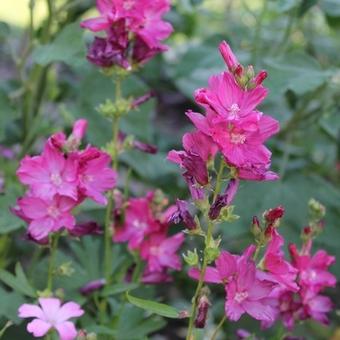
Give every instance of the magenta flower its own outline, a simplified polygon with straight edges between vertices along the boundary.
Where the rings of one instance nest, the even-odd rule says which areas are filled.
[[[149,197],[144,197],[140,198],[133,198],[129,199],[127,207],[125,211],[125,218],[123,224],[116,226],[115,231],[113,238],[114,242],[128,242],[129,249],[138,249],[146,236],[153,232],[157,232],[164,228],[167,228],[167,225],[163,225],[159,220],[155,218],[154,214],[151,208],[151,203],[152,199]]]
[[[257,270],[254,262],[250,258],[255,250],[255,246],[249,246],[241,256],[233,255],[226,251],[222,251],[215,263],[216,267],[207,267],[204,278],[204,282],[215,283],[219,283],[225,285],[226,294],[225,311],[227,318],[233,321],[238,321],[242,314],[247,313],[257,320],[267,321],[272,322],[275,318],[276,312],[273,306],[273,298],[268,297],[275,286],[276,285],[267,280],[259,280]],[[200,276],[200,271],[197,269],[191,269],[188,274],[197,280]]]
[[[292,266],[289,262],[284,259],[284,253],[281,249],[284,243],[283,237],[279,234],[275,228],[273,228],[270,236],[271,238],[269,242],[265,253],[263,262],[264,268],[271,276],[264,276],[268,279],[278,283],[283,287],[289,290],[296,291],[300,290],[296,282],[298,270]]]
[[[174,222],[172,223],[178,224],[182,222],[183,222],[187,229],[192,230],[196,229],[197,225],[194,219],[189,210],[189,205],[187,201],[177,199],[176,202],[176,210],[171,215],[169,219],[169,223]]]
[[[52,329],[56,329],[61,340],[71,340],[75,339],[77,335],[77,331],[73,323],[68,319],[81,316],[85,313],[76,302],[68,302],[62,305],[59,299],[55,298],[39,298],[39,302],[40,306],[29,304],[25,304],[21,305],[18,311],[18,316],[21,318],[35,318],[27,326],[27,331],[35,337],[41,337],[47,334]]]
[[[63,154],[49,143],[47,143],[41,156],[37,156],[31,157],[27,156],[21,161],[19,169],[17,171],[17,175],[20,181],[24,184],[29,185],[33,194],[44,199],[51,199],[56,194],[66,196],[76,200],[78,199],[77,184],[77,178],[78,164],[75,157],[71,157],[65,158]]]
[[[269,137],[278,132],[279,128],[278,122],[274,119],[259,112],[253,112],[241,120],[230,123],[226,126],[226,122],[216,123],[212,122],[217,115],[212,111],[209,111],[207,116],[205,117],[198,113],[190,111],[187,114],[197,128],[199,130],[212,138],[212,139],[219,147],[227,162],[232,165],[238,167],[248,163],[255,164],[266,164],[270,161],[271,153],[263,144]]]
[[[142,243],[140,252],[141,258],[147,262],[147,269],[151,272],[161,272],[165,268],[170,268],[176,270],[181,270],[181,264],[180,257],[176,253],[184,241],[184,233],[178,233],[168,238],[165,233],[154,233],[146,240]]]
[[[305,253],[299,253],[295,244],[291,244],[289,247],[290,252],[293,261],[293,265],[298,269],[299,273],[299,283],[302,287],[306,287],[314,292],[318,292],[325,287],[334,287],[336,284],[336,277],[328,271],[328,267],[335,262],[335,257],[328,255],[326,251],[322,250],[318,250],[312,257],[310,254],[310,249]]]
[[[227,299],[226,297],[225,310],[226,316],[233,321],[238,321],[243,314],[247,313],[255,319],[269,322],[275,320],[276,313],[274,308],[272,306],[272,299],[268,297],[274,286],[272,282],[268,281],[260,281],[256,276],[256,267],[254,262],[243,260],[239,262],[238,268],[238,272],[235,279],[230,282],[226,287]]]
[[[141,282],[145,284],[155,284],[171,282],[172,281],[172,277],[168,274],[167,269],[168,268],[163,268],[163,270],[161,271],[151,271],[146,268],[141,279]]]
[[[183,143],[184,151],[177,151],[173,150],[169,152],[167,159],[170,161],[180,165],[181,168],[185,169],[185,174],[193,177],[198,183],[202,185],[206,185],[209,181],[207,167],[206,163],[210,159],[214,157],[217,151],[217,147],[209,137],[200,132],[195,131],[197,132],[187,133],[183,136]]]
[[[197,103],[208,109],[210,109],[217,113],[217,115],[213,121],[217,123],[222,121],[227,122],[241,119],[254,111],[259,104],[264,100],[268,92],[262,85],[249,90],[246,90],[239,87],[234,78],[230,73],[225,72],[216,76],[212,76],[209,80],[209,88],[196,90],[195,95],[195,99]]]
[[[49,233],[58,231],[65,227],[67,229],[72,229],[75,225],[75,218],[72,216],[71,211],[77,203],[73,200],[64,196],[55,195],[52,199],[44,200],[40,198],[32,196],[27,196],[18,200],[17,205],[19,206],[20,212],[24,219],[29,222],[28,232],[31,237],[36,240],[42,240],[48,237]]]
[[[167,49],[161,42],[171,34],[172,30],[172,26],[168,23],[162,20],[163,15],[169,11],[170,5],[168,0],[160,0],[156,1],[150,0],[131,0],[127,1],[117,0],[108,1],[104,0],[97,0],[97,7],[100,13],[99,17],[86,20],[81,23],[81,26],[94,32],[105,31],[107,35],[104,39],[96,37],[94,42],[89,51],[88,59],[95,64],[104,67],[109,67],[115,64],[128,69],[130,65],[128,53],[130,49],[131,53],[132,61],[143,64],[156,54]]]
[[[117,176],[116,172],[109,167],[112,158],[107,154],[93,147],[87,149],[82,153],[80,155],[80,167],[78,177],[79,175],[79,187],[83,195],[84,195],[92,199],[97,203],[105,205],[107,204],[107,199],[103,193],[108,190],[112,189],[116,185]]]

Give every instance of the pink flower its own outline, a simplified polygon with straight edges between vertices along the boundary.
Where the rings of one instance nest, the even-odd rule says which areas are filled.
[[[241,256],[233,255],[223,250],[215,263],[217,267],[207,267],[204,278],[204,282],[216,283],[220,283],[225,286],[226,294],[225,311],[227,318],[233,321],[238,321],[242,314],[247,313],[256,319],[270,322],[275,320],[276,311],[273,305],[273,299],[268,296],[275,286],[271,281],[257,279],[257,270],[254,262],[248,258],[254,253],[255,247],[250,245]],[[188,274],[197,280],[200,276],[200,271],[197,269],[191,269]]]
[[[116,185],[117,173],[109,167],[112,158],[107,154],[93,147],[87,149],[82,153],[80,155],[80,167],[78,177],[79,175],[79,187],[83,195],[91,198],[97,203],[105,205],[107,204],[107,200],[103,193],[104,192],[111,189]]]
[[[323,324],[328,325],[329,321],[327,314],[329,312],[333,309],[333,304],[329,297],[315,294],[317,293],[309,290],[303,294],[303,300],[302,298],[305,313],[311,318]]]
[[[328,267],[335,262],[335,257],[328,255],[326,251],[322,250],[318,250],[313,256],[311,256],[308,249],[308,253],[299,253],[295,244],[291,244],[289,247],[290,252],[293,261],[293,265],[298,269],[299,273],[299,284],[310,289],[315,292],[319,292],[321,290],[325,287],[334,287],[336,284],[336,277],[328,271]]]
[[[171,282],[172,280],[171,276],[167,273],[167,268],[163,268],[163,270],[161,271],[150,271],[147,267],[144,272],[142,277],[141,282],[145,284],[155,284]]]
[[[196,229],[197,225],[196,222],[191,214],[189,210],[189,206],[188,202],[181,200],[177,199],[176,202],[176,210],[171,215],[169,219],[169,223],[174,222],[172,223],[178,224],[182,222],[183,222],[187,229],[192,230]]]
[[[109,67],[115,64],[125,68],[130,68],[128,55],[131,50],[132,61],[142,64],[146,62],[156,54],[167,49],[161,42],[171,34],[172,30],[172,26],[168,23],[163,21],[162,17],[170,8],[169,1],[165,0],[131,0],[127,1],[119,0],[110,1],[104,0],[97,0],[97,7],[100,13],[99,17],[86,20],[81,23],[81,26],[94,32],[105,31],[107,36],[103,38],[96,37],[94,43],[89,49],[88,59],[95,64],[104,67]]]
[[[71,340],[75,339],[77,335],[77,331],[73,323],[67,320],[71,318],[83,316],[84,312],[76,302],[68,302],[62,305],[59,299],[55,298],[39,298],[39,302],[40,306],[29,304],[25,304],[21,305],[18,311],[18,316],[21,318],[35,318],[27,326],[27,331],[35,337],[41,337],[47,334],[50,329],[56,329],[59,335],[61,340]]]
[[[193,132],[191,133],[186,133],[183,137],[183,141],[184,151],[177,151],[173,150],[169,152],[167,159],[172,162],[179,164],[181,168],[185,169],[187,174],[193,177],[198,183],[202,185],[206,185],[209,181],[208,176],[207,166],[206,164],[208,160],[215,156],[217,151],[217,147],[212,141],[209,137],[200,132]]]
[[[116,242],[128,242],[129,249],[138,249],[146,236],[153,232],[157,232],[164,228],[167,228],[167,225],[161,224],[159,220],[155,218],[154,214],[151,208],[151,199],[147,197],[143,197],[141,198],[132,198],[128,201],[128,205],[125,211],[125,217],[124,221],[122,225],[118,225],[115,229],[115,233],[112,239]]]
[[[212,109],[218,116],[214,118],[214,122],[229,121],[238,120],[246,116],[255,110],[258,105],[264,100],[268,92],[264,87],[260,86],[250,90],[245,90],[239,87],[234,78],[230,73],[225,72],[216,76],[212,76],[209,80],[209,87],[206,89],[200,89],[195,91],[195,99],[197,103],[208,109]]]
[[[21,161],[19,169],[17,171],[17,175],[23,184],[29,185],[33,194],[44,199],[51,199],[56,194],[66,196],[76,200],[78,199],[77,186],[77,179],[78,163],[76,158],[71,156],[66,158],[64,156],[58,149],[54,148],[51,144],[47,143],[41,156],[31,157],[27,156]]]
[[[170,268],[176,270],[181,270],[181,264],[180,257],[176,253],[184,241],[184,233],[178,233],[168,238],[165,233],[154,233],[146,240],[142,243],[140,252],[141,258],[147,261],[147,269],[151,272],[159,272],[166,268]]]
[[[30,221],[29,224],[28,231],[31,237],[39,241],[45,239],[48,235],[50,233],[58,231],[63,228],[72,229],[75,225],[75,219],[71,213],[72,208],[76,205],[76,201],[64,196],[55,195],[52,199],[42,200],[44,199],[32,196],[27,196],[18,200],[17,204],[18,204],[21,214],[24,218],[25,221]]]
[[[226,297],[225,310],[226,316],[233,321],[238,321],[243,314],[247,313],[255,319],[269,322],[275,320],[276,313],[274,308],[271,306],[272,299],[268,297],[274,286],[270,281],[260,281],[256,276],[256,267],[254,262],[243,260],[239,262],[237,277],[226,286],[227,299]]]
[[[273,228],[270,236],[271,238],[267,246],[266,251],[264,255],[264,260],[263,264],[266,271],[271,274],[267,279],[272,280],[278,283],[282,286],[289,290],[296,291],[300,289],[295,281],[297,276],[298,270],[292,266],[289,262],[284,259],[284,253],[281,249],[284,243],[283,237],[279,234],[275,228]]]
[[[214,123],[213,120],[216,115],[213,111],[209,111],[207,116],[205,117],[198,113],[190,111],[186,113],[199,130],[211,137],[213,141],[217,144],[229,164],[239,167],[247,163],[256,164],[267,164],[270,160],[271,153],[263,144],[269,137],[278,132],[279,128],[278,122],[271,117],[263,115],[259,112],[253,112],[242,119],[242,120],[227,124],[225,122],[219,123]]]
[[[239,179],[255,181],[273,181],[278,179],[279,177],[277,174],[269,170],[270,166],[270,160],[266,163],[252,163],[247,161],[246,163],[241,166],[238,167],[237,170],[238,177]]]

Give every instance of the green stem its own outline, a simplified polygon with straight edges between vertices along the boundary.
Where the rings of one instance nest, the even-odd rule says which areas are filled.
[[[225,163],[223,159],[221,159],[221,160],[218,172],[217,174],[216,185],[213,197],[213,200],[214,202],[221,189],[222,184],[222,180],[223,172],[225,167]]]
[[[106,282],[106,286],[110,284],[110,280],[112,265],[112,251],[111,247],[112,243],[112,233],[113,229],[112,212],[114,203],[113,200],[113,190],[109,194],[109,198],[107,207],[106,212],[105,224],[104,239],[104,270]],[[113,170],[117,171],[118,167],[118,152],[119,154],[118,145],[120,115],[116,113],[113,118],[112,129],[113,134],[112,139],[113,152],[112,153],[112,166]],[[121,90],[121,79],[117,78],[115,85],[116,85],[115,99],[116,103],[120,100],[122,95]]]
[[[226,320],[226,317],[225,314],[219,323],[214,331],[213,336],[212,334],[211,340],[215,340],[218,334],[218,333]]]
[[[54,272],[55,260],[56,252],[60,235],[58,233],[54,235],[52,235],[50,243],[50,254],[48,270],[47,286],[47,290],[50,291],[52,291],[53,287],[53,280]]]
[[[199,279],[192,302],[191,314],[190,316],[188,330],[186,338],[186,340],[192,340],[193,338],[192,334],[195,317],[196,316],[198,299],[199,295],[204,283],[204,278],[207,266],[208,266],[208,259],[206,255],[206,250],[210,243],[211,243],[212,233],[214,225],[214,224],[210,219],[208,223],[208,224],[206,240],[205,245],[204,258],[201,270]]]

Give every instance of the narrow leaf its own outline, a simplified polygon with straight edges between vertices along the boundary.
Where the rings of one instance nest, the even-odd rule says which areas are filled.
[[[169,318],[179,318],[179,311],[175,308],[171,306],[164,304],[152,301],[139,298],[131,296],[127,291],[126,296],[127,298],[130,303],[140,308],[144,309],[153,313],[159,315]]]
[[[107,287],[102,291],[101,296],[105,297],[122,293],[135,289],[139,286],[137,283],[132,283],[128,284],[124,283],[120,283],[118,284],[117,284]]]

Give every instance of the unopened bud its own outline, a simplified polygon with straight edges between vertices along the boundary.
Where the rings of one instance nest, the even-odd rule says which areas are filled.
[[[198,265],[199,259],[196,248],[194,251],[187,251],[187,254],[183,254],[183,257],[186,263],[189,265],[194,267]]]
[[[262,232],[262,231],[259,220],[257,217],[258,216],[253,216],[251,231],[252,233],[255,237],[256,239]]]
[[[210,302],[205,294],[201,296],[200,295],[198,302],[198,306],[197,313],[195,321],[195,327],[201,329],[205,327],[206,322],[208,314],[208,311],[211,304],[210,303]]]
[[[267,210],[264,214],[264,217],[267,223],[273,225],[277,224],[277,223],[283,216],[285,212],[284,208],[282,206],[278,206],[278,207],[271,209]]]
[[[103,288],[106,282],[106,280],[104,279],[97,279],[99,280],[95,280],[91,281],[79,289],[80,293],[83,295],[88,295]]]
[[[253,80],[254,84],[257,86],[261,85],[264,80],[266,79],[268,74],[267,73],[265,70],[261,70],[256,76]]]
[[[325,216],[326,210],[325,206],[321,204],[321,203],[314,199],[311,199],[308,204],[311,217],[312,221],[319,221]]]

